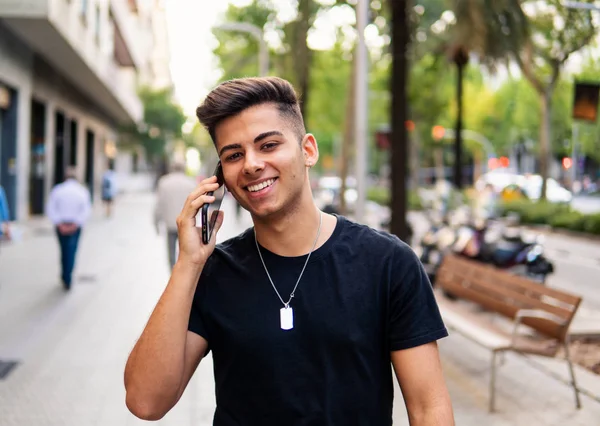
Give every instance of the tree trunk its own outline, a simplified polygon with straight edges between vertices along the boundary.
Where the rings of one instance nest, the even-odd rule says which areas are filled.
[[[465,64],[459,61],[456,61],[457,69],[457,113],[455,133],[454,155],[454,159],[453,182],[456,189],[460,190],[462,187],[462,146],[463,110],[463,90],[464,70]]]
[[[300,106],[302,114],[306,121],[307,106],[309,99],[309,89],[310,71],[312,59],[312,54],[308,46],[307,39],[310,24],[312,0],[300,0],[298,4],[299,19],[298,26],[298,36],[297,40],[298,48],[296,55],[297,79],[301,95],[301,101]]]
[[[549,174],[550,146],[551,132],[551,92],[549,89],[547,92],[541,95],[541,117],[540,140],[540,174],[542,178],[542,186],[540,196],[540,200],[545,200],[546,198],[547,179]]]
[[[347,208],[344,194],[346,190],[346,180],[348,173],[348,166],[351,159],[351,155],[352,147],[355,146],[354,106],[355,102],[355,86],[354,82],[357,64],[356,57],[356,49],[354,49],[352,68],[348,85],[348,95],[346,107],[346,112],[344,134],[342,142],[340,172],[341,183],[340,192],[340,202],[339,206],[341,215],[347,214]]]
[[[391,31],[392,72],[391,79],[391,155],[391,222],[390,231],[403,240],[408,241],[409,233],[406,219],[407,207],[407,193],[406,189],[408,141],[405,123],[407,119],[407,94],[408,72],[408,51],[410,40],[410,23],[408,10],[410,6],[410,0],[389,0],[392,20]]]
[[[410,172],[411,176],[410,181],[411,185],[411,189],[416,190],[419,186],[419,167],[420,163],[419,158],[420,136],[418,131],[415,127],[411,133],[412,136],[409,140],[410,164]]]

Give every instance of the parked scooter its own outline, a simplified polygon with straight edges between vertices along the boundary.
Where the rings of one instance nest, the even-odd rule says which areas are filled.
[[[474,219],[468,211],[463,208],[462,212],[455,212],[446,219],[440,223],[434,223],[421,240],[421,254],[420,258],[428,274],[430,281],[434,286],[437,272],[445,254],[451,252],[484,263],[491,264],[498,268],[503,269],[515,274],[524,276],[544,284],[549,274],[553,273],[554,265],[544,256],[543,243],[540,237],[526,239],[518,228],[506,228],[501,225],[492,226],[492,222],[488,219]]]
[[[453,247],[453,252],[480,262],[487,263],[516,274],[525,276],[536,281],[544,284],[548,275],[554,272],[554,265],[544,256],[543,243],[541,237],[525,238],[518,228],[508,228],[490,229],[489,222],[486,221],[464,226],[459,229],[456,243]]]

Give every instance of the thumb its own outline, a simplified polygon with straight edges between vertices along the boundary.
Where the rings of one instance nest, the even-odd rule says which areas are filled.
[[[224,212],[222,211],[217,211],[216,214],[218,214],[214,227],[214,229],[212,233],[211,240],[215,241],[216,240],[216,236],[221,227],[223,223],[224,217]]]

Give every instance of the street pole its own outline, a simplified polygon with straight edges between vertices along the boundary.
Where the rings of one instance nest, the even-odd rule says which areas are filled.
[[[364,34],[368,18],[369,4],[368,0],[358,0],[356,7],[357,26],[358,38],[356,53],[356,71],[354,84],[355,86],[355,138],[356,144],[355,171],[357,186],[357,198],[355,210],[355,220],[361,223],[364,219],[366,196],[367,162],[368,148],[367,144],[368,136],[368,64],[367,49]]]
[[[572,137],[572,160],[571,169],[572,167],[571,174],[572,174],[571,181],[571,189],[573,190],[575,183],[577,179],[577,154],[578,132],[578,126],[577,122],[573,122]]]
[[[223,30],[244,32],[249,34],[257,40],[259,45],[259,49],[258,60],[259,60],[258,67],[259,75],[264,76],[268,75],[269,69],[269,53],[262,29],[255,25],[243,22],[228,22],[217,26],[215,28]]]

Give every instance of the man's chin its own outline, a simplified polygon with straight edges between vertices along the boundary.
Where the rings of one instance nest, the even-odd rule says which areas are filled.
[[[282,210],[276,206],[271,205],[269,206],[250,206],[247,209],[250,213],[252,217],[260,220],[272,217]]]

